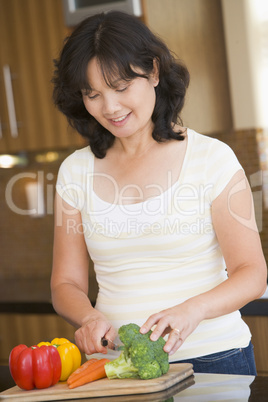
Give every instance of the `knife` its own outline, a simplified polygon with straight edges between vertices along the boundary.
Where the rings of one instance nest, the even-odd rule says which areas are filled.
[[[102,339],[101,337],[101,345],[115,351],[123,350],[124,346],[123,345],[119,345],[103,337]]]

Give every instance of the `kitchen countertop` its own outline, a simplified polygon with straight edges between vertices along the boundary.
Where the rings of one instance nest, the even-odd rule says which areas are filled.
[[[249,303],[242,308],[240,310],[241,314],[245,316],[255,315],[262,316],[268,316],[268,287],[267,287],[265,292],[262,297]]]
[[[93,398],[79,399],[81,401],[115,402],[124,401],[133,401],[142,402],[146,401],[163,402],[168,400],[170,402],[209,402],[222,400],[236,402],[263,402],[268,401],[268,377],[254,376],[223,375],[221,374],[203,374],[197,373],[180,383],[166,390],[164,394],[161,392],[150,394],[146,394],[131,396],[117,397]],[[10,375],[8,366],[0,366],[0,392],[15,385]]]

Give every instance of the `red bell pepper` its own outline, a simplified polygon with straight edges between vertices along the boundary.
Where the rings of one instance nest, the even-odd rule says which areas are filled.
[[[9,364],[10,372],[16,384],[21,388],[26,390],[30,390],[34,388],[47,388],[55,384],[59,381],[61,374],[61,361],[60,356],[57,350],[54,346],[42,346],[40,347],[36,346],[28,347],[25,345],[21,344],[12,349],[9,358]]]

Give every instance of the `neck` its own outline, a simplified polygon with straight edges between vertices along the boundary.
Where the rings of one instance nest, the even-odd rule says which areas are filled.
[[[115,148],[127,157],[132,158],[136,158],[140,157],[156,144],[156,141],[153,139],[151,130],[146,133],[143,132],[126,138],[118,138],[117,136],[114,146]]]

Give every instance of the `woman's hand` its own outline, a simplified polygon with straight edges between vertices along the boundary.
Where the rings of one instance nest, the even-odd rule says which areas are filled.
[[[100,353],[107,354],[107,348],[101,345],[101,339],[104,337],[109,340],[113,341],[116,336],[116,332],[109,321],[99,312],[95,310],[95,312],[85,319],[83,321],[82,325],[75,333],[75,342],[79,349],[83,352],[89,355],[96,353]]]
[[[202,320],[203,316],[201,305],[197,306],[193,298],[183,303],[151,315],[141,327],[140,332],[142,333],[146,333],[155,326],[151,335],[150,338],[153,341],[157,340],[161,335],[163,337],[169,333],[168,339],[164,347],[164,350],[171,355],[175,353],[183,343],[187,337],[191,334]]]

